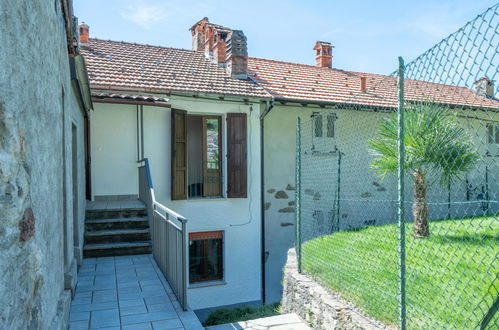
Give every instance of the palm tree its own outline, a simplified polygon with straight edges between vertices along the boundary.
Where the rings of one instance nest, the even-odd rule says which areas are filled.
[[[430,234],[428,221],[427,188],[427,175],[432,174],[440,178],[441,184],[445,186],[465,172],[473,168],[478,160],[478,156],[474,149],[472,139],[468,132],[457,123],[455,116],[450,110],[433,103],[425,102],[408,105],[404,114],[404,138],[405,152],[404,169],[412,175],[413,179],[414,199],[413,203],[414,231],[414,237],[426,237]],[[398,170],[398,121],[397,116],[391,116],[382,122],[378,136],[369,140],[370,152],[374,157],[370,165],[383,179],[388,173]]]

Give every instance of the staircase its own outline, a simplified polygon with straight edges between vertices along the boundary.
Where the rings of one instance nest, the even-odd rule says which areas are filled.
[[[147,211],[144,204],[138,201],[130,201],[130,203],[124,202],[87,202],[88,206],[86,211],[84,257],[99,257],[144,254],[151,253],[151,241]]]

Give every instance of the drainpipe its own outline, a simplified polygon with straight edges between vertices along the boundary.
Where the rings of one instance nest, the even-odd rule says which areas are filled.
[[[274,106],[274,101],[273,99],[270,101],[266,101],[265,109],[263,113],[260,117],[260,127],[261,155],[261,161],[260,163],[261,167],[260,171],[261,175],[261,250],[262,286],[262,303],[265,304],[266,300],[266,293],[265,266],[266,262],[265,239],[265,212],[264,205],[265,201],[264,186],[264,147],[265,147],[264,140],[264,119]]]

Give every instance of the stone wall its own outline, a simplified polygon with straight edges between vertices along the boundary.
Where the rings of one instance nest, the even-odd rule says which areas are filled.
[[[313,329],[392,329],[361,314],[358,309],[344,300],[338,295],[325,288],[309,276],[298,273],[297,268],[296,253],[294,249],[288,250],[288,258],[284,272],[284,289],[282,301],[282,309],[283,313],[296,313],[304,320],[306,320]]]
[[[2,0],[0,6],[0,99],[0,304],[0,329],[66,329],[71,292],[74,287],[77,261],[73,252],[81,248],[84,211],[83,118],[71,81],[64,24],[60,1]],[[76,126],[77,146],[78,196],[75,221],[73,221],[72,150],[72,125]],[[75,246],[73,238],[78,238]]]

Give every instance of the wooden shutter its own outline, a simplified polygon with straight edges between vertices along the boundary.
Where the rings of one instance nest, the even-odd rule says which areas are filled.
[[[227,151],[228,163],[227,167],[228,177],[228,198],[247,198],[247,118],[245,113],[227,113]]]
[[[186,122],[187,112],[182,110],[172,109],[172,119],[171,117],[172,135],[171,158],[172,162],[171,171],[171,182],[172,186],[171,191],[171,200],[182,200],[187,198],[187,135]]]

